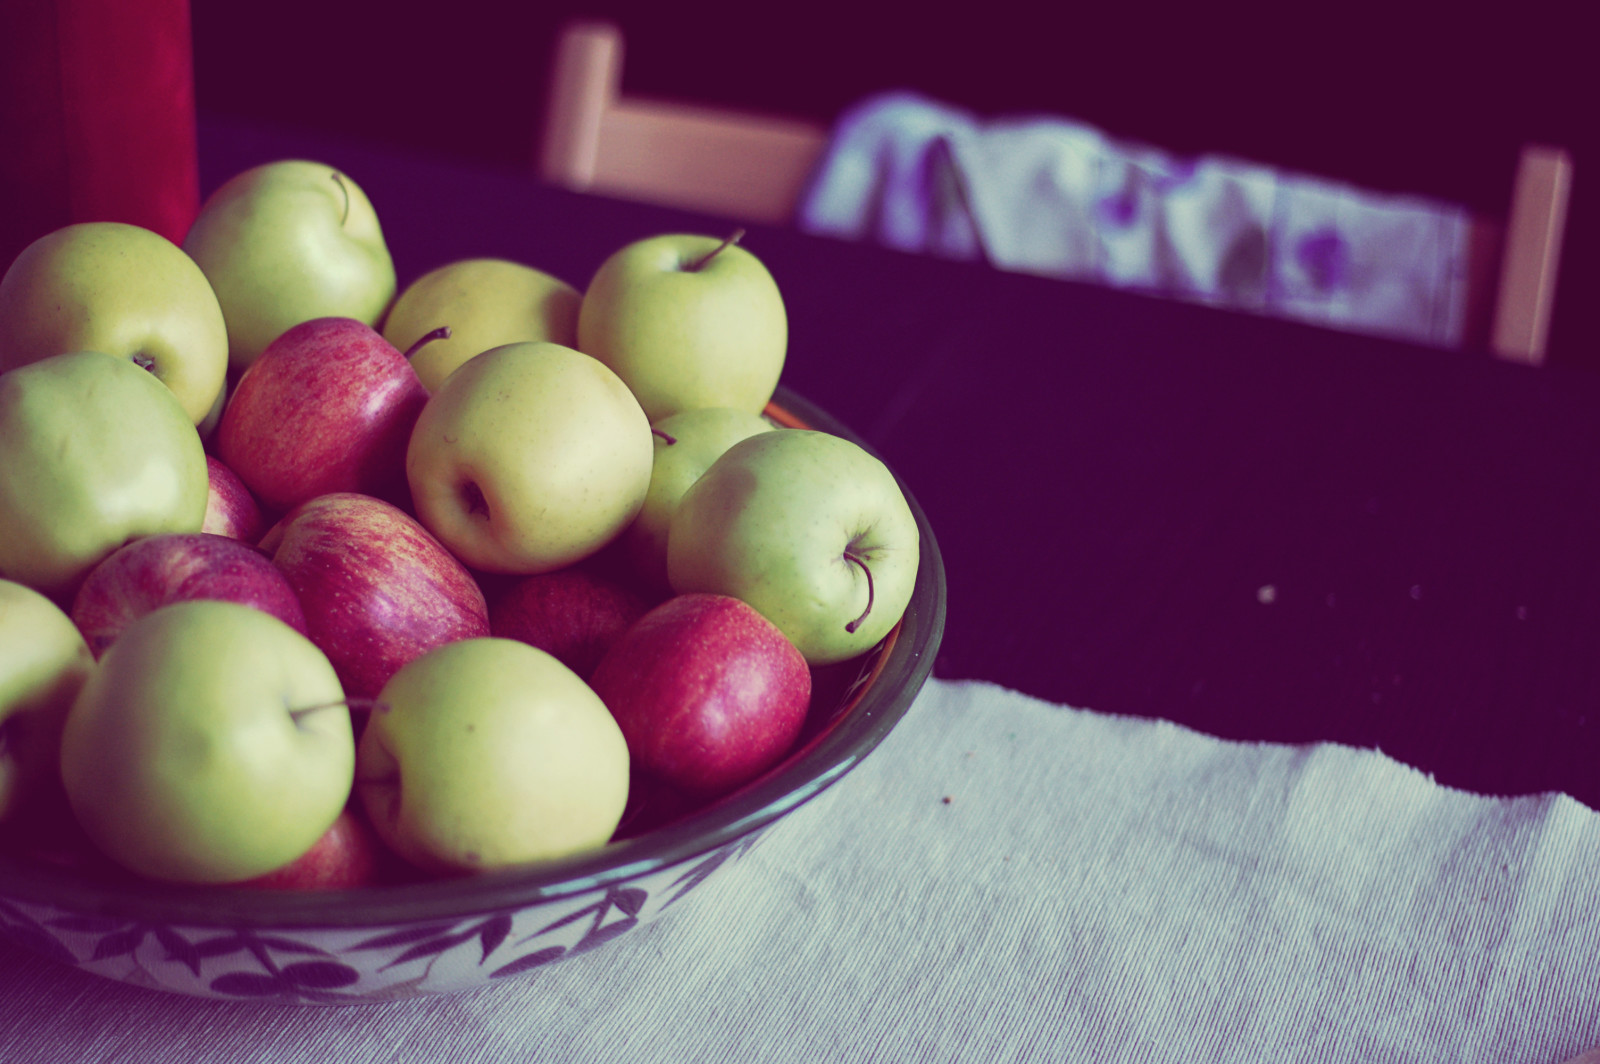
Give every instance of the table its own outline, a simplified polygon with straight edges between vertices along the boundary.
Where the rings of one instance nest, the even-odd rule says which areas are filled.
[[[851,425],[886,458],[926,509],[947,559],[950,618],[936,676],[985,679],[1056,702],[1177,721],[1220,736],[1279,741],[1332,740],[1380,748],[1452,785],[1492,794],[1559,789],[1593,806],[1600,800],[1595,713],[1600,673],[1600,377],[1583,371],[1542,370],[1131,294],[755,227],[742,243],[768,263],[787,298],[792,338],[783,381]],[[204,189],[252,163],[310,149],[353,174],[380,208],[402,282],[455,257],[496,254],[522,259],[582,287],[604,256],[630,239],[670,230],[725,232],[727,221],[541,188],[519,175],[472,172],[328,140],[211,125],[203,127]]]
[[[1555,823],[1578,825],[1577,869],[1600,839],[1588,813],[1600,800],[1595,764],[1596,642],[1600,634],[1600,380],[1575,371],[1538,370],[1191,305],[754,227],[743,242],[772,268],[791,310],[791,347],[783,381],[851,425],[889,462],[929,514],[949,571],[949,619],[926,719],[1016,735],[1034,700],[1093,711],[1047,727],[1127,751],[1213,751],[1209,737],[1281,744],[1342,743],[1310,759],[1334,772],[1410,789],[1412,777],[1336,750],[1374,748],[1448,786],[1488,795],[1570,795],[1474,807],[1475,815],[1526,814],[1529,847]],[[379,208],[403,283],[428,268],[467,255],[509,255],[582,285],[604,256],[631,239],[673,229],[726,230],[721,220],[549,190],[518,174],[473,170],[344,142],[207,121],[202,126],[202,185],[208,189],[249,164],[290,155],[313,156],[351,173]],[[905,1014],[862,1008],[858,1020],[897,1050],[937,1059],[1019,1060],[1072,1027],[1008,1013],[1016,988],[940,986],[924,1003],[1023,1031],[1019,1043],[962,1053],[905,1035]],[[1600,1038],[1589,1014],[1576,1005],[1514,1044],[1552,1061]],[[815,1041],[805,994],[776,974],[757,1015],[792,1025],[825,1060],[846,1043]],[[53,971],[32,975],[21,991],[45,1001],[116,1000]],[[956,928],[922,911],[889,916],[919,930],[915,945],[958,960]],[[802,884],[793,902],[868,929],[837,898],[864,885],[841,880],[831,893]],[[746,876],[752,897],[795,886],[786,850]],[[1311,747],[1236,747],[1265,780]],[[1018,822],[1030,841],[1014,855],[1051,885],[1049,836]],[[229,1009],[217,1021],[240,1044],[265,1044],[269,1022]],[[967,890],[959,855],[923,856],[928,883]],[[948,781],[869,777],[886,804]],[[296,1018],[294,1030],[354,1039],[361,1020]],[[471,1059],[512,1059],[515,1039],[498,1027]],[[204,1060],[206,1013],[171,1005]],[[1514,1016],[1544,1000],[1512,979],[1505,987]],[[653,937],[633,949],[641,964],[658,962],[676,940]],[[472,1003],[417,1006],[467,1023]],[[1004,806],[973,777],[960,776],[973,796]],[[628,1038],[615,1031],[604,1047],[626,1060]],[[1121,915],[1095,933],[1132,935]],[[761,919],[792,926],[789,903]],[[908,832],[928,814],[920,805],[903,813]],[[1587,923],[1562,948],[1588,949]],[[1467,957],[1472,939],[1435,943]],[[1081,817],[1038,821],[1067,833]],[[372,1060],[406,1048],[372,1043]],[[680,922],[662,936],[709,930]],[[113,1045],[102,1020],[95,1052]],[[1139,730],[1127,720],[1175,722]]]

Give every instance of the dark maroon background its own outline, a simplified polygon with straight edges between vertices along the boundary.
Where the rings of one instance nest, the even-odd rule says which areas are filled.
[[[1594,36],[1573,0],[1493,0],[1476,4],[1383,0],[1303,3],[1175,2],[1058,4],[1012,0],[944,6],[871,0],[771,4],[758,2],[678,3],[468,0],[414,7],[366,0],[278,0],[270,5],[194,0],[197,93],[201,110],[340,133],[430,154],[525,169],[538,131],[550,50],[558,26],[572,13],[613,16],[628,34],[625,89],[831,119],[844,107],[877,89],[909,87],[987,114],[1047,111],[1091,121],[1116,134],[1184,152],[1222,151],[1392,191],[1408,191],[1455,200],[1485,211],[1504,211],[1517,149],[1526,139],[1559,142],[1575,152],[1577,167],[1571,231],[1552,338],[1551,360],[1600,369],[1600,329],[1584,295],[1600,281],[1600,211],[1592,208],[1589,175],[1600,164]]]

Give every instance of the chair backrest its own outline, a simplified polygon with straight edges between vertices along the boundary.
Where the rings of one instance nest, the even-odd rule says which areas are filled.
[[[556,47],[538,168],[546,180],[566,187],[726,215],[757,223],[791,222],[812,169],[823,153],[829,132],[823,124],[670,101],[623,96],[620,91],[624,41],[616,25],[576,21],[564,29]]]
[[[781,224],[793,221],[805,189],[826,148],[830,131],[820,124],[799,119],[621,94],[623,35],[613,23],[576,21],[563,28],[555,53],[537,168],[545,180],[568,188],[686,208],[752,222]],[[1572,157],[1563,149],[1530,144],[1520,152],[1509,211],[1503,218],[1477,217],[1471,227],[1466,304],[1466,345],[1511,360],[1540,365],[1545,359],[1573,171]]]

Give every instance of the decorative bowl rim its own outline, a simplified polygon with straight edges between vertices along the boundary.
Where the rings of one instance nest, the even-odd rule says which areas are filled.
[[[700,857],[760,831],[831,786],[870,753],[906,713],[931,673],[945,623],[946,589],[943,559],[924,511],[907,486],[899,482],[920,532],[919,570],[905,616],[864,662],[865,668],[828,724],[774,769],[731,794],[675,822],[570,859],[464,877],[328,891],[299,891],[185,886],[135,881],[111,883],[0,852],[0,898],[96,915],[183,926],[208,927],[352,928],[453,919],[487,912],[519,910],[623,883]],[[791,428],[816,428],[845,437],[872,452],[867,443],[822,409],[780,384],[767,411],[772,420]]]

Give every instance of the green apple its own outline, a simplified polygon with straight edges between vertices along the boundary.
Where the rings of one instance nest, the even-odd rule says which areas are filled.
[[[821,431],[788,429],[753,436],[729,448],[684,494],[669,524],[668,571],[672,588],[679,593],[712,592],[742,598],[781,630],[813,665],[845,660],[869,650],[898,622],[909,602],[919,564],[920,538],[915,519],[894,476],[882,462],[851,441]]]
[[[491,573],[530,574],[559,568],[593,554],[620,534],[639,512],[649,485],[653,458],[651,427],[636,399],[615,373],[593,358],[565,346],[543,341],[509,344],[481,353],[459,367],[430,398],[412,430],[406,457],[406,471],[417,515],[430,532],[469,567]]]
[[[0,580],[0,825],[57,780],[61,731],[70,705],[93,668],[95,661],[82,635],[63,609],[33,589],[12,581]]]
[[[567,856],[605,845],[621,819],[628,793],[629,757],[623,734],[603,702],[577,675],[546,652],[514,639],[479,637],[443,645],[404,665],[387,684],[359,742],[356,791],[381,838],[411,863],[433,871],[482,871]]]
[[[170,390],[131,361],[98,352],[75,352],[55,356],[0,374],[0,578],[18,581],[59,600],[71,594],[87,570],[132,538],[166,532],[199,532],[204,521],[209,489],[206,457],[198,432]]]
[[[786,312],[778,287],[762,261],[735,243],[705,236],[670,234],[640,240],[615,252],[602,263],[584,293],[578,320],[578,348],[610,366],[632,388],[652,422],[695,407],[729,407],[759,414],[773,395],[786,358],[788,331]]]
[[[274,616],[237,602],[190,600],[159,608],[133,622],[107,651],[68,712],[61,745],[61,775],[72,810],[94,844],[115,862],[146,877],[180,883],[231,883],[263,875],[292,862],[318,841],[346,805],[352,789],[355,753],[350,715],[341,686],[328,659],[304,636]]]
[[[637,574],[658,588],[667,588],[667,538],[670,519],[684,493],[731,445],[758,433],[772,430],[775,426],[759,414],[728,408],[696,408],[670,416],[652,425],[654,459],[649,487],[641,510],[624,535],[624,547]]]
[[[409,354],[411,364],[428,391],[436,391],[447,375],[467,359],[492,348],[519,341],[548,341],[570,347],[576,345],[578,311],[582,296],[575,287],[547,273],[514,261],[491,258],[476,258],[452,262],[421,275],[400,293],[385,320],[383,336],[398,349]],[[421,340],[446,328],[449,334],[431,339],[412,350]]]
[[[346,317],[376,327],[397,290],[394,266],[374,206],[356,182],[331,166],[304,160],[283,160],[250,168],[227,181],[207,198],[182,244],[214,287],[226,324],[232,374],[237,378],[274,339],[291,327],[319,317]]]
[[[137,226],[110,221],[69,225],[39,238],[21,252],[0,281],[0,373],[68,351],[94,350],[125,358],[154,373],[176,396],[193,425],[201,423],[221,395],[228,364],[228,341],[221,306],[204,273],[182,249],[158,234]]]

